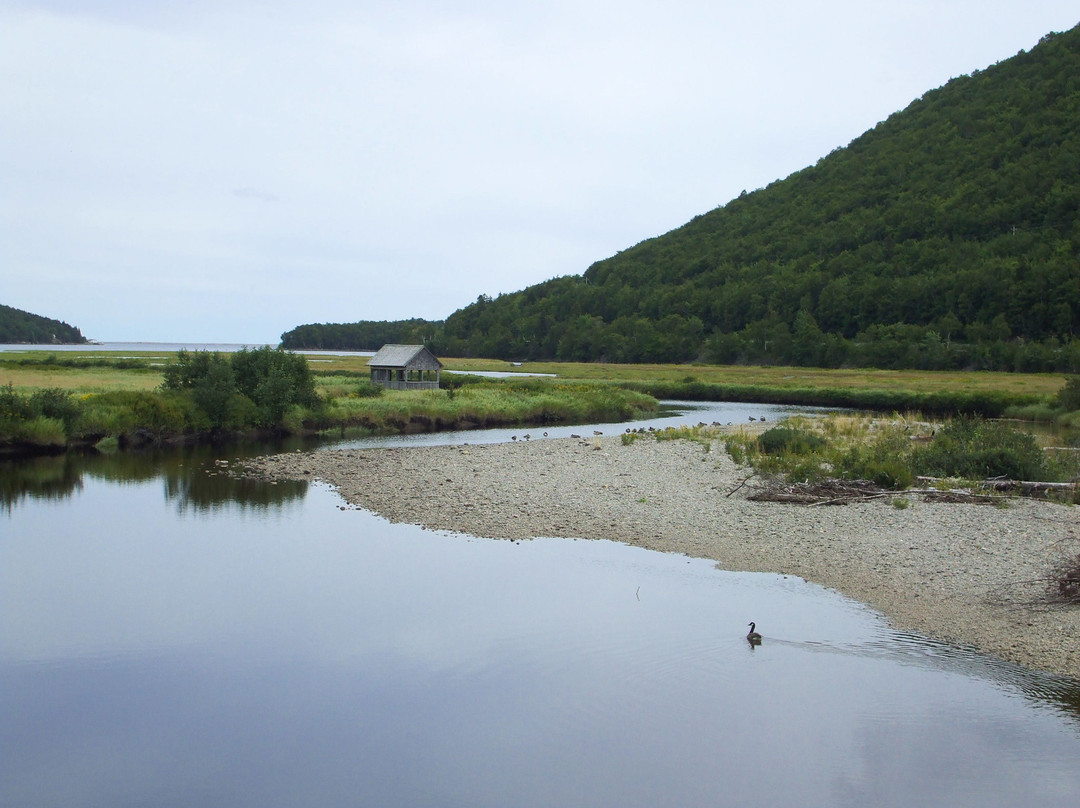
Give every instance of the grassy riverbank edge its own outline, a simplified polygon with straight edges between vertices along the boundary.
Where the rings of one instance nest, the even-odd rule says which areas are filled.
[[[721,400],[855,409],[881,412],[914,411],[936,416],[977,415],[993,418],[1019,413],[1024,410],[1032,411],[1048,404],[1046,395],[975,389],[931,391],[819,387],[801,387],[705,383],[698,381],[674,382],[638,382],[626,381],[618,383],[624,388],[645,393],[659,399],[675,399],[697,401],[716,401]]]
[[[229,422],[212,424],[184,391],[160,390],[161,380],[176,356],[161,352],[115,355],[101,352],[61,358],[29,352],[3,357],[0,366],[0,393],[37,399],[37,408],[24,409],[22,421],[0,400],[0,454],[56,453],[96,446],[134,448],[147,445],[261,439],[273,434],[314,434],[361,430],[372,435],[485,427],[628,420],[653,410],[657,399],[732,401],[846,408],[884,413],[916,412],[935,417],[974,415],[1054,422],[1072,430],[1080,426],[1080,413],[1064,411],[1057,401],[1066,379],[1054,375],[917,371],[835,370],[804,368],[685,365],[615,365],[599,363],[515,364],[492,360],[445,358],[442,390],[374,393],[367,381],[366,355],[305,355],[321,399],[317,407],[290,406],[274,424],[244,422],[243,411]],[[479,372],[511,374],[509,378],[480,378]]]
[[[225,422],[214,421],[200,405],[197,393],[184,390],[108,390],[78,395],[53,387],[22,394],[9,385],[0,389],[0,457],[84,451],[263,440],[272,436],[336,434],[360,430],[367,434],[394,434],[512,426],[533,426],[631,420],[656,412],[659,403],[647,394],[597,383],[568,383],[545,380],[516,381],[479,380],[435,390],[373,390],[365,380],[335,378],[318,386],[319,400],[313,406],[292,405],[273,423],[251,421],[243,401],[226,412]]]

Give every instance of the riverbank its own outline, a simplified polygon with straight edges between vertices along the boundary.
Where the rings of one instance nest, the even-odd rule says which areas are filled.
[[[335,487],[347,501],[396,521],[493,538],[522,539],[539,536],[608,539],[651,549],[713,559],[724,569],[792,574],[828,587],[879,609],[896,627],[967,645],[1029,667],[1080,679],[1080,607],[1055,604],[1048,598],[1047,575],[1063,556],[1080,552],[1080,509],[1032,500],[1010,500],[1008,506],[923,502],[916,497],[902,510],[885,499],[826,508],[748,501],[754,485],[715,441],[710,452],[694,442],[641,440],[626,445],[617,437],[523,441],[504,444],[323,451],[263,457],[246,465],[246,473],[260,477],[320,479]]]

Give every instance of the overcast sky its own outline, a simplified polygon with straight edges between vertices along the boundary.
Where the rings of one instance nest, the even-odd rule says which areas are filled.
[[[582,273],[590,264],[813,163],[949,78],[986,67],[1080,22],[1076,0],[896,0],[596,2],[361,2],[341,0],[0,0],[0,303],[69,322],[94,340],[276,343],[282,333],[302,323],[444,317],[483,294],[497,296],[555,276]]]

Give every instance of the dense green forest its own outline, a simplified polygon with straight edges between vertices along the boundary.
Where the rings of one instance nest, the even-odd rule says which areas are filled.
[[[818,163],[589,267],[583,275],[562,277],[493,299],[486,296],[449,316],[428,342],[438,353],[518,359],[632,362],[778,363],[804,365],[1080,371],[1080,26],[1066,33],[1047,35],[1032,49],[931,91]]]
[[[384,344],[431,344],[441,331],[442,323],[416,319],[401,321],[365,321],[354,323],[322,324],[308,324],[299,326],[281,335],[281,347],[287,349],[328,350],[376,350]]]
[[[4,305],[0,305],[0,343],[37,344],[81,344],[86,342],[79,329],[63,322],[33,314]]]

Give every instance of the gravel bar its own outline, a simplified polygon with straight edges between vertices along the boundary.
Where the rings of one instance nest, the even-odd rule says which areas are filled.
[[[967,646],[1031,668],[1080,679],[1080,607],[1053,601],[1049,594],[1049,573],[1066,557],[1080,553],[1080,509],[1032,499],[1009,499],[1007,507],[981,504],[929,503],[911,495],[908,508],[895,508],[889,499],[823,507],[748,501],[757,480],[730,460],[717,439],[709,449],[694,441],[641,439],[628,444],[610,437],[534,440],[495,444],[298,452],[265,457],[245,463],[245,474],[266,479],[318,479],[333,486],[346,501],[394,521],[491,538],[565,537],[612,540],[655,550],[711,559],[726,570],[782,573],[802,577],[869,604],[887,616],[895,627]]]

